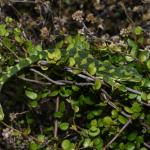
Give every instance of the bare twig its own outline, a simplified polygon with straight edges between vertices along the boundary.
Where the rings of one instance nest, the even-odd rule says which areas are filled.
[[[66,84],[61,82],[55,81],[53,80],[39,71],[38,71],[34,69],[29,69],[32,71],[43,77],[52,83],[58,85],[64,85]]]
[[[130,115],[125,112],[121,110],[120,109],[119,107],[114,104],[111,100],[112,99],[110,95],[103,89],[100,90],[103,92],[102,95],[105,100],[110,106],[118,111],[124,116],[128,118],[131,118],[131,115]]]
[[[25,132],[22,132],[16,129],[9,125],[4,122],[1,122],[3,125],[12,130],[18,132],[20,135],[27,136],[23,133]],[[34,137],[30,135],[28,138],[30,137],[35,141],[38,143],[41,143],[39,140]]]
[[[10,50],[12,49],[8,47],[3,41],[3,40],[0,39],[0,41],[6,49],[8,49],[14,56],[14,58],[15,56],[18,60],[19,58],[16,53],[12,50]]]
[[[77,82],[65,80],[58,80],[58,82],[66,83],[67,84],[72,84],[80,86],[86,86],[95,85],[93,83],[89,82],[78,82],[80,83]]]
[[[56,80],[58,81],[54,81],[56,82],[68,84],[73,84],[79,86],[89,86],[94,85],[94,84],[90,82],[86,83],[88,82],[82,82],[80,83],[72,81],[64,80]],[[30,79],[23,77],[19,76],[18,78],[19,78],[25,81],[38,84],[45,85],[50,85],[53,83],[48,82],[44,82],[36,80]]]
[[[141,95],[142,92],[141,92],[137,90],[131,89],[133,88],[126,87],[126,90],[135,94]],[[150,107],[150,104],[148,103],[146,103],[142,101],[138,100],[138,102],[142,104],[143,105],[144,105],[148,107]]]
[[[30,82],[43,85],[51,85],[53,83],[46,82],[48,83],[40,81],[26,78],[24,77],[19,76],[18,78],[28,82]]]
[[[124,2],[122,1],[120,1],[120,5],[124,11],[126,16],[130,22],[134,25],[134,21],[132,19],[129,15],[125,6]]]
[[[128,87],[126,87],[126,90],[135,94],[141,95],[141,92],[137,90],[132,89]]]
[[[106,147],[107,147],[113,143],[119,136],[127,127],[127,126],[132,122],[130,118],[126,123],[119,131],[110,141],[107,145],[106,143]]]
[[[144,142],[144,146],[148,148],[149,149],[150,149],[150,145]]]
[[[146,103],[142,101],[137,101],[143,105],[148,106],[146,107],[150,107],[150,103]]]
[[[76,75],[86,80],[90,81],[94,81],[94,79],[88,76],[82,74],[78,74]],[[73,70],[71,68],[67,67],[64,68],[68,71],[68,72],[73,73]]]
[[[9,0],[10,2],[15,3],[35,3],[35,1],[25,0]]]
[[[56,118],[54,121],[54,138],[56,138],[57,140],[58,134],[58,120]],[[58,112],[59,111],[59,107],[60,99],[58,96],[56,99],[56,103],[55,112]]]
[[[28,113],[30,111],[28,110],[18,113],[15,113],[16,117],[18,115],[22,115]]]

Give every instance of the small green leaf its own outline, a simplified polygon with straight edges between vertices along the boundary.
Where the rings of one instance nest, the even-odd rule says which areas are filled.
[[[137,96],[137,94],[134,94],[130,93],[129,95],[129,99],[135,99]]]
[[[125,116],[119,115],[118,118],[119,122],[122,122],[120,123],[125,124],[127,122],[127,118],[123,117]]]
[[[150,88],[150,79],[146,79],[148,78],[142,80],[142,86],[145,87]]]
[[[112,118],[117,118],[118,116],[118,111],[116,110],[112,110],[111,114],[112,116]]]
[[[124,108],[125,111],[131,114],[133,113],[133,110],[130,108],[126,106]]]
[[[90,63],[88,67],[88,72],[92,75],[96,74],[96,69],[97,71],[95,64],[96,63]]]
[[[73,150],[73,146],[71,142],[69,141],[71,140],[66,139],[62,141],[64,142],[61,143],[61,148],[62,146],[63,150]]]
[[[147,101],[147,94],[144,92],[141,93],[141,98],[142,100]]]
[[[106,125],[111,125],[113,123],[113,119],[112,121],[111,117],[107,116],[103,118],[103,124]]]
[[[135,148],[135,144],[131,143],[128,143],[125,145],[126,149],[127,150],[134,150]]]
[[[3,109],[1,103],[0,106],[0,121],[3,121],[4,117],[4,114]]]
[[[149,56],[149,52],[147,51],[142,51],[144,52],[140,52],[139,57],[139,58],[141,62],[146,62],[144,61],[148,60]]]
[[[99,136],[100,130],[100,129],[94,126],[92,126],[89,131],[88,134],[93,137],[97,136],[98,134]]]
[[[125,59],[129,62],[131,62],[135,59],[130,56],[125,56]]]
[[[68,89],[64,87],[61,87],[60,91],[59,89],[59,94],[63,97],[67,97],[71,95],[72,94],[72,90]]]
[[[137,49],[138,46],[137,46],[136,42],[130,39],[127,39],[128,44],[131,48],[136,49]]]
[[[29,146],[29,150],[38,150],[39,146],[34,142],[31,142]]]
[[[54,115],[55,118],[61,118],[63,115],[63,113],[59,111],[60,112],[55,112]]]
[[[9,34],[8,30],[6,29],[6,25],[4,24],[0,24],[0,36],[8,36]]]
[[[150,93],[148,94],[147,95],[147,100],[150,101]]]
[[[128,141],[132,142],[133,141],[136,139],[137,135],[137,133],[135,132],[130,133],[127,137]]]
[[[30,103],[31,107],[36,108],[38,106],[38,102],[36,101],[30,101]]]
[[[120,150],[124,150],[125,148],[125,147],[124,143],[120,143],[119,146]]]
[[[90,123],[92,127],[93,126],[97,127],[97,120],[95,119],[90,121],[92,122]]]
[[[39,52],[42,51],[42,46],[39,44],[35,46],[35,50]]]
[[[93,89],[98,90],[100,89],[102,84],[101,85],[101,80],[100,79],[96,79],[95,82],[94,87],[93,85]]]
[[[97,150],[102,150],[103,145],[103,141],[102,138],[98,137],[94,139],[93,142],[94,145]]]
[[[63,100],[60,104],[59,110],[60,112],[64,112],[65,110],[65,102]]]
[[[6,17],[5,20],[6,23],[10,23],[14,20],[10,17]]]
[[[41,134],[40,135],[39,134],[37,138],[39,142],[44,143],[45,139],[45,135]]]
[[[139,149],[141,150],[149,150],[147,148],[143,147],[141,148]]]
[[[15,36],[15,40],[19,43],[23,43],[23,39],[19,36],[17,35]]]
[[[150,70],[150,61],[149,59],[146,63],[148,69]]]
[[[85,148],[87,148],[93,146],[93,143],[90,138],[86,138],[84,141],[83,146]]]
[[[141,35],[143,33],[143,29],[139,26],[138,26],[134,28],[134,33],[137,35]]]
[[[57,96],[59,92],[58,90],[54,90],[56,91],[53,91],[48,95],[51,96],[54,97],[52,96]]]
[[[136,102],[134,102],[131,108],[133,112],[138,113],[139,111],[140,113],[142,109],[141,104],[140,104]]]
[[[69,60],[69,65],[67,66],[72,67],[75,65],[75,59],[72,57],[70,57]]]
[[[26,90],[25,93],[27,97],[33,100],[34,100],[38,97],[37,93],[36,93],[32,91]]]
[[[72,85],[72,90],[77,92],[78,91],[81,89],[77,86],[75,85]]]
[[[63,131],[67,130],[69,127],[69,123],[65,122],[64,123],[60,123],[59,128]]]

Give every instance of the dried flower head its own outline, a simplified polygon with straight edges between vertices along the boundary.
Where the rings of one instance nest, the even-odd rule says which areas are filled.
[[[10,137],[13,131],[9,128],[5,128],[4,130],[3,128],[2,135],[5,140],[6,139]]]
[[[86,19],[88,22],[95,23],[96,21],[96,19],[92,13],[89,13],[86,17]]]
[[[131,29],[129,28],[123,28],[122,30],[121,28],[120,35],[123,37],[128,37],[131,32]]]
[[[11,121],[12,121],[17,118],[17,114],[15,113],[10,113],[10,115],[9,116]]]
[[[40,30],[41,32],[41,37],[45,39],[47,39],[49,36],[49,32],[47,28],[48,27],[44,27]]]
[[[83,11],[79,10],[75,12],[75,14],[74,12],[72,16],[73,20],[74,20],[81,23],[82,22],[84,18],[83,17]]]
[[[83,29],[79,29],[78,32],[79,34],[84,35],[85,33],[84,29],[82,28]]]

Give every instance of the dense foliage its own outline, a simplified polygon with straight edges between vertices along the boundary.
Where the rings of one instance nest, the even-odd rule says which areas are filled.
[[[0,138],[0,149],[33,150],[78,150],[82,149],[101,150],[111,149],[116,150],[146,150],[150,149],[150,71],[150,60],[149,33],[148,20],[146,8],[147,3],[140,1],[136,3],[129,1],[128,5],[122,1],[117,2],[115,1],[101,2],[97,0],[90,1],[74,1],[66,0],[57,2],[41,0],[35,1],[16,1],[0,2],[0,15],[1,19],[0,24],[0,85],[1,89],[0,94],[0,129],[1,133]],[[134,8],[131,12],[125,7]],[[142,16],[141,22],[138,20]],[[138,16],[137,14],[144,13]]]

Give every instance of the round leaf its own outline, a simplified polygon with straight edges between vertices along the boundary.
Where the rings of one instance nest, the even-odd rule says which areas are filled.
[[[62,122],[59,126],[60,129],[64,131],[68,129],[69,125],[69,123],[65,122],[63,124]]]
[[[95,63],[90,63],[88,67],[88,72],[92,75],[94,75],[95,74],[97,69],[96,70]]]
[[[36,93],[32,91],[26,90],[25,93],[27,97],[33,100],[35,100],[37,97],[38,96],[37,93]]]
[[[64,139],[61,145],[61,146],[63,149],[64,150],[71,150],[72,149],[72,145],[70,141],[71,140],[66,139],[65,140]]]
[[[3,121],[4,117],[4,114],[3,109],[0,103],[0,121]]]
[[[96,79],[95,82],[94,86],[92,87],[96,90],[99,90],[101,87],[101,80],[100,79]]]

